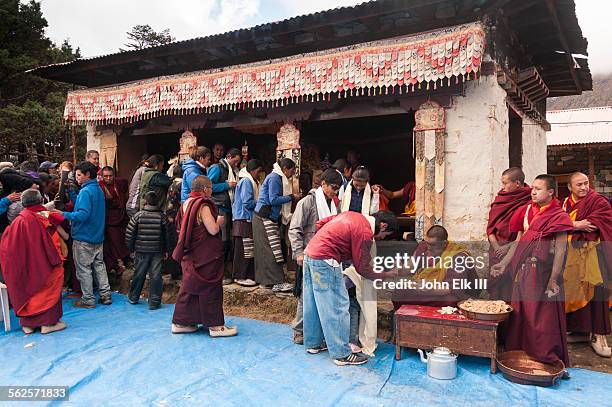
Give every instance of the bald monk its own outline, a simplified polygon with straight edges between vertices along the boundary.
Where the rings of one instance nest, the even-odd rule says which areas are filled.
[[[223,288],[222,283],[224,272],[223,243],[219,232],[224,223],[224,218],[218,214],[217,207],[211,199],[212,191],[212,182],[207,176],[196,176],[191,185],[191,192],[180,208],[176,220],[179,239],[173,254],[174,260],[182,265],[183,276],[175,307],[172,323],[172,333],[192,333],[198,330],[198,323],[209,329],[211,337],[225,337],[237,335],[237,327],[225,327],[223,307]]]
[[[501,178],[502,189],[498,193],[491,205],[488,219],[487,232],[488,240],[490,244],[489,253],[489,267],[498,263],[507,253],[510,248],[512,242],[516,239],[517,233],[510,231],[509,226],[510,220],[515,211],[519,208],[528,204],[531,200],[531,187],[525,184],[525,175],[521,168],[517,167],[511,167],[503,172]],[[511,299],[512,291],[512,282],[507,272],[499,278],[495,279],[491,278],[489,291],[491,299],[500,299],[508,301]]]
[[[566,339],[566,326],[563,291],[561,287],[563,266],[567,244],[567,234],[573,227],[571,220],[555,197],[556,183],[554,177],[544,174],[536,177],[532,185],[532,202],[517,210],[510,221],[510,232],[517,232],[517,238],[504,258],[490,269],[494,277],[505,273],[512,273],[513,289],[511,304],[513,308],[505,332],[505,347],[507,351],[522,350],[542,363],[552,363],[561,360],[569,367],[569,360]]]
[[[478,278],[475,270],[476,262],[466,260],[472,257],[465,246],[448,240],[448,232],[442,225],[434,225],[426,232],[424,241],[418,246],[413,254],[413,258],[427,260],[427,266],[418,268],[414,273],[407,274],[410,279],[417,282],[416,289],[394,290],[392,300],[396,310],[405,304],[418,305],[423,305],[439,307],[448,306],[456,306],[459,301],[479,295],[479,290],[475,289],[474,280]],[[450,287],[446,289],[420,289],[422,281],[433,282],[448,282]],[[463,280],[471,282],[471,289],[453,289],[453,280]]]
[[[569,216],[573,223],[573,230],[568,235],[568,253],[564,275],[565,297],[565,309],[567,313],[567,330],[572,333],[568,338],[569,342],[589,341],[596,354],[602,357],[611,357],[612,352],[605,338],[611,333],[608,304],[609,296],[609,285],[612,281],[612,210],[607,199],[590,188],[588,177],[584,173],[576,172],[570,176],[568,184],[570,196],[563,201],[563,209]]]

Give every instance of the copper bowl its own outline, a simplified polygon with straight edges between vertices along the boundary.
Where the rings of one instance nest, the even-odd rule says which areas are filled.
[[[480,313],[466,310],[462,308],[462,304],[468,300],[463,300],[456,305],[461,310],[459,311],[469,319],[475,320],[490,321],[500,322],[508,319],[510,315],[513,310],[509,305],[510,310],[506,312],[502,313],[497,313],[493,314],[489,313]]]
[[[558,361],[553,364],[548,364],[537,361],[522,350],[504,352],[497,357],[497,363],[505,378],[510,381],[520,384],[548,387],[556,384],[559,379],[565,375],[565,366],[562,361]]]

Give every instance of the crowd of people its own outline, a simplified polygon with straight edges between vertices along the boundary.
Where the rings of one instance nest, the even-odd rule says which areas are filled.
[[[116,177],[112,166],[100,167],[98,151],[89,151],[79,164],[26,161],[16,168],[10,163],[0,163],[1,203],[0,267],[13,306],[25,334],[54,332],[67,328],[62,318],[62,291],[67,290],[75,308],[91,308],[112,304],[110,282],[134,263],[127,301],[137,305],[148,277],[148,309],[160,309],[162,301],[162,270],[181,282],[170,329],[173,334],[194,333],[202,326],[214,337],[237,336],[238,328],[226,325],[223,309],[223,285],[233,283],[297,296],[298,303],[293,324],[293,340],[313,355],[327,350],[336,365],[365,364],[376,348],[376,304],[372,281],[407,276],[416,281],[448,281],[459,276],[477,278],[474,267],[462,272],[438,263],[427,263],[416,270],[391,270],[381,274],[373,271],[372,261],[377,241],[401,237],[397,216],[387,210],[390,199],[402,199],[403,214],[415,215],[415,182],[395,191],[370,183],[370,174],[352,151],[316,176],[309,191],[294,191],[295,161],[281,157],[265,175],[266,164],[256,159],[246,160],[238,149],[217,144],[211,149],[197,145],[183,163],[174,158],[165,173],[166,161],[161,154],[145,155],[129,180]],[[580,173],[572,174],[568,186],[572,195],[562,204],[555,198],[556,182],[550,175],[539,175],[529,187],[521,168],[510,168],[501,175],[502,189],[491,206],[488,229],[492,286],[488,296],[508,300],[515,309],[504,331],[506,350],[522,349],[543,362],[567,361],[567,335],[587,338],[600,356],[611,356],[604,336],[610,333],[607,284],[612,272],[610,251],[598,243],[610,241],[612,210],[606,198],[589,189],[588,177]],[[461,258],[471,255],[465,246],[449,240],[447,230],[439,224],[429,228],[413,256]],[[477,290],[442,289],[393,294],[395,308],[407,304],[456,305],[459,300],[480,295]],[[580,300],[565,301],[563,288],[583,295]],[[546,301],[523,302],[526,294],[548,297]],[[295,271],[295,284],[291,284],[288,271]]]

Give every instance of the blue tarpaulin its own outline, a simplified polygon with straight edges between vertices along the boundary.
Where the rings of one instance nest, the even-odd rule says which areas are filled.
[[[149,311],[146,304],[131,306],[123,295],[113,294],[114,304],[89,310],[71,308],[69,300],[64,302],[64,320],[68,325],[67,330],[47,335],[35,334],[27,336],[20,332],[17,319],[13,317],[13,331],[0,334],[0,385],[33,385],[70,386],[70,400],[60,405],[91,406],[107,405],[134,406],[146,405],[161,406],[204,405],[227,406],[273,405],[289,406],[497,406],[557,406],[612,405],[612,375],[579,369],[570,369],[571,379],[551,388],[524,386],[506,381],[500,373],[493,375],[489,373],[489,359],[459,356],[458,378],[451,381],[440,381],[426,377],[426,367],[413,351],[405,351],[402,361],[394,361],[394,346],[381,344],[374,358],[365,365],[339,367],[333,364],[327,353],[311,355],[292,343],[291,328],[283,325],[227,316],[227,323],[239,327],[239,336],[231,338],[212,338],[202,330],[195,334],[171,335],[170,328],[173,306],[165,304],[161,310]]]

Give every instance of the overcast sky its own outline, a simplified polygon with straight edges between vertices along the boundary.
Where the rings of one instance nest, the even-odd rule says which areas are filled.
[[[117,52],[120,47],[124,47],[126,37],[125,33],[138,24],[148,24],[158,31],[167,28],[178,41],[227,31],[323,10],[328,9],[330,5],[339,6],[353,5],[363,1],[360,0],[159,0],[42,0],[42,9],[49,25],[46,33],[57,44],[68,38],[73,45],[81,48],[83,56],[89,57]],[[589,43],[589,62],[593,73],[606,73],[612,71],[612,55],[610,43],[612,39],[612,22],[608,19],[612,12],[612,0],[576,0],[578,18],[584,34]]]

